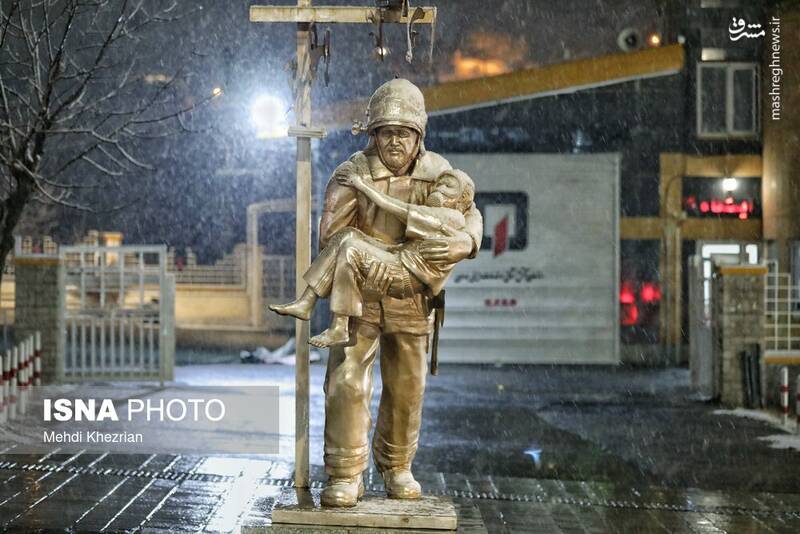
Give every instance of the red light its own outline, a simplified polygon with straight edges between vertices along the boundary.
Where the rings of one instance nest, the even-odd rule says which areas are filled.
[[[620,303],[628,305],[635,303],[635,297],[634,293],[631,288],[627,285],[623,285],[620,292]]]
[[[750,206],[748,202],[745,200],[741,202],[741,207],[744,212],[748,212],[750,210]]]
[[[709,202],[707,201],[702,201],[700,204],[700,211],[704,213],[706,213],[709,211],[710,207]]]
[[[649,303],[660,300],[661,296],[660,292],[654,284],[646,283],[641,286],[640,294],[641,300],[644,302]]]
[[[621,322],[623,326],[632,326],[638,323],[638,308],[633,304],[626,304],[623,308],[621,316]]]
[[[734,202],[734,200],[732,196],[729,196],[724,199],[724,203],[727,204],[733,204]]]
[[[745,212],[740,212],[738,216],[740,218],[738,219],[744,220],[748,219],[748,214],[745,210]]]

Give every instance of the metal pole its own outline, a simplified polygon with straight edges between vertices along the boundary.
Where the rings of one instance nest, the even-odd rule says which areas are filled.
[[[295,320],[296,356],[295,423],[295,484],[297,488],[309,488],[309,395],[310,391],[309,366],[309,321]],[[296,296],[300,296],[302,292],[302,277],[310,265],[311,249],[311,139],[307,137],[297,137],[296,215],[296,265],[295,274]],[[296,126],[311,127],[311,92],[309,23],[297,23],[297,60],[295,108]],[[298,7],[311,7],[311,0],[298,0]]]

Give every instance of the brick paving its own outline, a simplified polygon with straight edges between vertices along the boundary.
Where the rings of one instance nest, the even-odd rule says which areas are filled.
[[[508,367],[444,367],[442,375],[429,382],[423,439],[414,470],[428,493],[451,496],[465,515],[476,510],[486,529],[464,528],[461,532],[578,532],[763,533],[800,532],[800,451],[771,449],[759,438],[779,431],[762,422],[713,414],[716,405],[691,401],[684,370],[642,370],[599,368]],[[12,454],[0,435],[0,531],[183,532],[266,532],[274,500],[291,484],[292,466],[285,445],[292,436],[282,436],[281,454],[269,456],[207,456],[203,455],[64,453],[57,450],[45,455]],[[291,397],[292,369],[242,365],[178,368],[181,384],[234,383],[247,377],[281,385],[282,396]],[[312,367],[312,413],[320,413],[322,368]],[[321,421],[317,416],[312,422],[312,463],[321,459]],[[370,470],[366,472],[367,491],[381,492],[380,477]],[[320,465],[312,465],[312,479],[318,488],[325,478]],[[110,384],[89,386],[96,392],[106,391]],[[291,421],[281,422],[282,429],[294,427]],[[131,392],[112,384],[124,396]]]
[[[284,487],[291,485],[289,464],[262,459],[206,456],[91,454],[54,454],[39,457],[3,456],[0,466],[0,526],[10,532],[40,529],[87,531],[206,532],[239,532],[243,528],[269,525],[272,505]],[[477,477],[440,473],[418,473],[427,492],[451,496],[461,507],[476,506],[488,532],[659,532],[714,533],[721,532],[785,533],[800,531],[800,494],[751,493],[650,487],[631,487],[599,482],[483,476]],[[380,492],[382,488],[376,473],[368,472],[368,491]],[[321,473],[315,468],[314,486],[321,485]]]

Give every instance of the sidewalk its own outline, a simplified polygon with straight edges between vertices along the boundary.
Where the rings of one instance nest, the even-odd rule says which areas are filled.
[[[591,367],[444,366],[439,376],[429,378],[420,449],[413,467],[426,492],[451,496],[464,511],[476,506],[488,532],[800,532],[800,451],[771,447],[787,436],[767,423],[720,410],[718,405],[693,401],[686,370]],[[233,532],[268,525],[274,498],[291,483],[293,447],[293,369],[281,366],[233,364],[178,367],[177,386],[272,384],[281,387],[280,453],[267,456],[217,456],[162,454],[81,454],[15,455],[0,441],[0,530],[26,532],[32,529],[65,529],[101,531],[140,530],[147,532]],[[312,480],[318,487],[325,478],[321,465],[324,368],[315,364],[312,368],[311,435]],[[81,387],[96,394],[117,397],[157,395],[158,388],[141,384],[98,384]],[[367,491],[382,491],[380,478],[372,470],[366,473]],[[186,440],[180,433],[165,432],[163,440]],[[381,384],[376,373],[375,406]]]
[[[38,528],[101,531],[140,529],[149,532],[239,532],[242,528],[269,525],[271,506],[283,487],[291,483],[290,464],[243,458],[115,455],[53,455],[46,458],[17,459],[17,464],[0,463],[0,525],[13,532]],[[665,489],[652,487],[624,487],[607,483],[497,477],[468,477],[457,474],[430,473],[418,475],[427,492],[451,496],[462,508],[476,505],[488,532],[598,532],[631,532],[710,533],[715,532],[792,533],[800,532],[800,495]],[[367,491],[381,491],[381,483],[372,471],[367,474]]]

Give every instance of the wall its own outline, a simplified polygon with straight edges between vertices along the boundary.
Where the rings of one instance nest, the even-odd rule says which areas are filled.
[[[771,107],[773,87],[773,71],[770,65],[774,60],[771,33],[773,26],[769,27],[762,65],[763,143],[763,174],[762,183],[764,238],[776,242],[776,258],[782,271],[789,271],[789,252],[792,240],[800,240],[800,164],[800,99],[800,6],[789,7],[790,3],[785,1],[783,9],[777,8],[768,16],[771,21],[773,16],[780,18],[780,50],[778,54],[781,72],[778,91],[781,107],[780,120],[773,120]]]
[[[15,336],[17,343],[37,331],[41,331],[43,382],[53,382],[63,376],[63,363],[58,359],[59,347],[62,342],[63,316],[61,312],[64,302],[62,291],[64,286],[63,282],[64,272],[63,267],[58,258],[48,257],[17,257],[15,261]]]
[[[714,342],[713,370],[715,383],[715,391],[719,394],[720,402],[730,406],[744,406],[745,402],[740,353],[752,344],[761,344],[763,333],[764,276],[767,271],[765,266],[717,266],[713,282],[713,314],[712,335]]]

